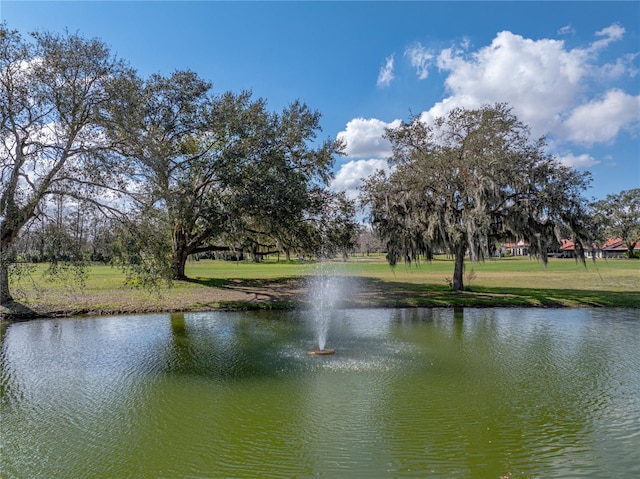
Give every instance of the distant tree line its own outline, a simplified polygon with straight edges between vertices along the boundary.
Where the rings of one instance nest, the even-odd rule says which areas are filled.
[[[74,263],[93,262],[116,265],[138,265],[144,260],[137,254],[143,249],[133,244],[138,239],[150,240],[149,233],[141,234],[138,230],[145,226],[141,224],[136,225],[130,220],[126,223],[119,219],[106,217],[86,203],[77,204],[60,197],[49,209],[47,215],[36,218],[27,225],[15,241],[8,259],[9,263]],[[370,254],[383,252],[382,243],[365,227],[358,225],[349,235],[354,235],[355,243],[348,251],[337,247],[341,238],[329,238],[323,245],[314,245],[310,248],[300,248],[295,257],[287,256],[280,250],[261,250],[220,248],[191,255],[193,260],[210,259],[259,262],[268,257],[286,260],[312,260],[331,258],[344,259],[351,254]],[[339,235],[342,230],[335,228],[332,233]]]

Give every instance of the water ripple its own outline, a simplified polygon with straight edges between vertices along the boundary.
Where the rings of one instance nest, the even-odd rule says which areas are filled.
[[[625,319],[623,312],[582,311],[554,312],[531,310],[465,310],[463,315],[450,310],[345,311],[330,320],[327,344],[338,352],[330,357],[309,356],[306,351],[316,344],[300,313],[168,315],[32,322],[11,325],[4,338],[0,358],[0,405],[2,409],[2,475],[7,478],[130,477],[366,477],[629,477],[640,474],[636,454],[640,446],[640,321]]]

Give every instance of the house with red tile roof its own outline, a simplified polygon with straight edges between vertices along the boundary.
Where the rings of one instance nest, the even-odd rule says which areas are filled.
[[[620,238],[609,238],[601,246],[595,245],[585,248],[585,257],[590,258],[625,258],[628,250],[626,243]],[[576,257],[575,248],[575,244],[571,241],[563,238],[560,250],[561,252],[561,257],[567,257],[571,258]],[[636,249],[640,251],[640,240],[635,245],[634,250]]]
[[[628,250],[626,243],[620,238],[609,238],[601,245],[595,244],[584,248],[584,253],[586,258],[625,258]],[[499,250],[500,256],[525,256],[530,254],[530,244],[520,239],[519,241],[510,243],[504,243]],[[549,252],[551,256],[562,258],[573,258],[577,257],[575,243],[568,239],[562,239],[560,247],[556,252]],[[635,244],[634,251],[640,251],[640,240]]]
[[[620,238],[608,240],[602,247],[604,254],[605,258],[623,258],[627,257],[628,248],[626,243]],[[634,247],[634,251],[640,251],[640,240],[635,243]]]
[[[573,241],[566,239],[561,240],[560,252],[558,257],[567,258],[573,258],[577,257],[575,244]],[[592,245],[594,246],[584,248],[584,252],[585,258],[603,258],[603,252],[601,248],[596,245]]]

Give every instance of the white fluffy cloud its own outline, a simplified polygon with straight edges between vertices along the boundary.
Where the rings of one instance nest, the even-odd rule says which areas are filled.
[[[567,119],[563,122],[562,129],[566,138],[576,144],[591,145],[595,143],[604,143],[612,141],[622,128],[636,126],[640,120],[640,96],[632,96],[618,89],[614,89],[609,91],[602,97],[581,105],[572,110]]]
[[[560,162],[565,165],[575,168],[588,168],[600,162],[595,159],[590,155],[586,154],[574,155],[573,153],[569,153],[564,155],[560,155],[557,157]]]
[[[560,145],[567,142],[586,147],[612,141],[623,130],[636,130],[640,122],[639,99],[619,89],[611,89],[603,93],[602,86],[608,80],[635,76],[638,70],[633,67],[639,53],[634,51],[606,63],[597,59],[611,44],[624,36],[626,30],[616,23],[594,33],[595,41],[581,48],[568,49],[563,39],[531,39],[506,31],[499,32],[489,45],[470,51],[466,40],[458,46],[435,51],[417,43],[406,49],[405,56],[419,79],[428,78],[430,68],[437,68],[446,75],[445,86],[448,95],[420,115],[427,122],[457,107],[473,108],[497,102],[506,102],[513,108],[518,118],[530,126],[533,137],[548,135],[553,144]],[[390,125],[380,120],[359,118],[348,122],[346,130],[338,134],[348,142],[348,155],[360,157],[384,157],[389,155],[389,145],[381,137],[385,127]],[[378,84],[388,86],[393,78],[394,57],[387,58],[378,78]],[[571,33],[574,29],[569,25],[559,30],[559,34]],[[600,89],[600,98],[594,98],[593,88]]]
[[[558,28],[557,34],[560,35],[564,35],[575,34],[575,30],[570,24],[565,26],[564,26],[559,29]]]
[[[490,45],[482,48],[470,55],[463,51],[448,49],[441,51],[437,60],[438,67],[449,74],[444,84],[451,95],[444,101],[435,105],[429,112],[429,116],[439,116],[453,107],[461,106],[470,108],[497,102],[506,102],[510,104],[520,119],[531,126],[534,136],[545,135],[557,127],[561,114],[574,105],[581,82],[588,72],[585,50],[566,50],[562,41],[549,39],[533,40],[505,31],[497,34]]]
[[[425,121],[445,114],[454,107],[472,108],[497,102],[507,102],[522,121],[529,125],[534,136],[551,135],[559,142],[568,141],[587,147],[599,142],[609,142],[625,127],[636,128],[640,117],[637,98],[618,90],[611,90],[598,100],[589,99],[588,94],[590,82],[637,75],[632,63],[637,56],[637,52],[620,57],[609,63],[598,64],[598,55],[612,43],[624,37],[625,29],[619,25],[615,24],[594,33],[599,38],[584,48],[567,49],[564,41],[551,39],[532,40],[505,30],[498,33],[491,44],[471,53],[463,49],[450,48],[442,50],[437,57],[437,67],[448,75],[445,81],[446,88],[450,95],[421,115]]]
[[[611,81],[634,77],[639,73],[636,64],[640,52],[631,52],[601,61],[611,44],[623,38],[626,29],[616,23],[594,33],[594,41],[579,48],[568,48],[562,39],[532,39],[507,31],[498,32],[490,44],[471,51],[469,41],[465,40],[456,46],[437,51],[416,43],[405,50],[404,58],[420,79],[428,78],[430,69],[437,68],[444,77],[445,97],[420,114],[422,121],[429,122],[457,107],[474,108],[498,102],[507,102],[521,121],[530,126],[533,137],[548,136],[549,152],[562,152],[557,155],[561,163],[578,168],[588,168],[600,162],[590,154],[571,151],[575,148],[589,148],[595,145],[613,143],[623,130],[637,135],[640,125],[640,98],[617,87]],[[355,118],[347,123],[346,129],[336,135],[347,142],[346,153],[351,158],[388,158],[391,154],[390,143],[383,138],[385,128],[398,126],[400,119],[390,123],[374,118]],[[371,172],[379,160],[368,159],[346,163],[337,174],[335,186],[353,194],[365,172]],[[389,56],[380,71],[377,86],[389,86],[394,78],[394,56]],[[558,36],[576,33],[570,24],[558,30]]]
[[[390,144],[383,136],[386,128],[399,126],[401,120],[396,120],[390,123],[386,123],[377,119],[371,119],[357,118],[348,122],[346,126],[346,130],[338,133],[337,138],[346,142],[346,155],[350,157],[365,158],[363,157],[386,158],[391,156],[391,148]]]
[[[423,46],[419,43],[416,43],[405,51],[405,55],[410,59],[411,66],[415,68],[419,79],[423,80],[427,78],[429,73],[429,69],[433,64],[435,60],[435,56],[433,52]]]
[[[594,51],[600,50],[605,48],[611,43],[615,41],[619,40],[624,36],[625,30],[623,27],[617,24],[612,24],[612,25],[601,30],[595,33],[597,37],[605,37],[592,43],[590,49]]]
[[[394,57],[393,55],[386,58],[385,63],[381,68],[378,76],[377,83],[378,87],[384,87],[389,86],[394,78],[394,72],[393,74],[394,66]]]
[[[382,170],[389,171],[389,167],[387,161],[380,159],[369,159],[367,160],[358,160],[350,161],[342,165],[337,173],[331,186],[334,191],[342,191],[346,192],[347,196],[352,199],[356,198],[359,192],[358,188],[362,182],[362,179],[370,176],[378,170]]]

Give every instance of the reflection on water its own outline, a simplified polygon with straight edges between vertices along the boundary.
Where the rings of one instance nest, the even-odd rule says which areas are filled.
[[[1,452],[0,476],[9,478],[308,477],[354,478],[429,477],[632,477],[640,475],[640,352],[640,318],[635,310],[412,309],[408,310],[347,310],[331,318],[332,345],[339,353],[322,358],[305,354],[317,339],[302,312],[208,313],[51,320],[12,324],[4,333],[0,360]]]

